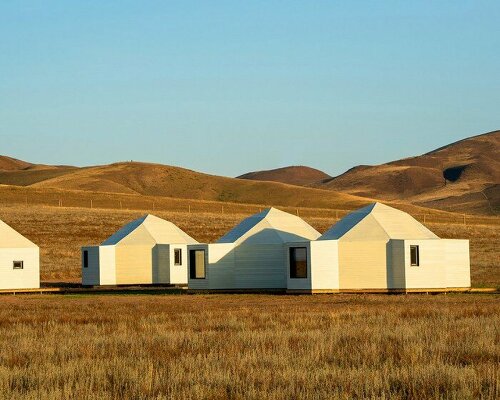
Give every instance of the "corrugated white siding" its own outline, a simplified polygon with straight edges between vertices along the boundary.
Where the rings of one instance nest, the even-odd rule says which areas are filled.
[[[40,288],[39,256],[39,251],[38,247],[30,247],[28,248],[0,248],[0,289],[25,289]],[[13,269],[13,261],[23,261],[23,269]]]
[[[243,244],[238,246],[234,249],[234,259],[235,263],[234,280],[234,287],[240,289],[277,289],[281,288],[285,289],[287,284],[286,277],[286,261],[285,257],[284,244],[265,244],[247,245]]]
[[[183,244],[171,244],[169,252],[169,268],[170,274],[168,283],[173,284],[182,284],[184,285],[188,283],[188,258],[187,245]],[[175,249],[180,249],[182,253],[182,261],[181,265],[175,265]]]
[[[387,253],[388,241],[349,241],[339,240],[339,283],[340,289],[386,289],[388,284],[387,279],[388,258]]]
[[[452,288],[466,288],[471,286],[470,269],[469,242],[468,240],[454,240],[448,239],[443,241],[446,252],[446,279],[447,287]]]
[[[321,241],[314,241],[310,242],[311,254],[310,260],[311,266],[312,290],[339,290],[339,264],[338,241],[334,240],[323,240]]]
[[[387,276],[388,288],[393,289],[404,289],[406,286],[405,270],[406,270],[405,240],[396,240],[398,239],[389,241],[390,252],[388,254],[388,263]]]
[[[152,269],[152,283],[157,284],[168,284],[170,280],[170,264],[169,249],[169,245],[158,244],[153,247],[152,252]]]
[[[116,285],[116,273],[115,250],[115,246],[99,246],[99,269],[100,285]]]
[[[212,244],[208,246],[208,262],[209,262],[207,275],[209,278],[209,289],[230,289],[235,288],[234,279],[235,269],[234,246],[233,244]]]
[[[407,289],[420,289],[424,288],[435,289],[442,289],[447,287],[446,276],[446,255],[445,257],[446,248],[443,240],[435,239],[428,240],[404,240],[405,262],[405,277]],[[410,245],[415,245],[419,246],[419,266],[411,266],[410,257]]]

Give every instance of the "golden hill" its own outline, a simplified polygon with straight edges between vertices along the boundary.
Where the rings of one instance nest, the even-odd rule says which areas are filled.
[[[58,176],[32,183],[28,186],[35,188],[48,188],[64,190],[78,190],[142,195],[229,202],[259,204],[269,204],[289,206],[335,208],[343,208],[352,209],[367,203],[367,199],[331,191],[313,188],[307,188],[279,183],[253,181],[209,175],[178,167],[135,162],[127,162],[89,168],[68,170]]]
[[[258,171],[250,172],[239,176],[236,178],[263,181],[271,181],[284,183],[288,184],[306,186],[322,180],[330,179],[331,176],[317,169],[305,166],[290,166],[269,170]]]
[[[498,214],[500,210],[500,130],[459,141],[420,156],[408,158],[376,166],[360,166],[349,170],[343,174],[325,181],[315,183],[313,187],[324,188],[360,196],[375,197],[387,200],[401,200],[428,207],[452,211],[486,214]]]

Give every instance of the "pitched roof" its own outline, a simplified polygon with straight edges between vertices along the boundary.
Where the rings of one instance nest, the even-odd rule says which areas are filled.
[[[217,243],[240,243],[245,242],[269,244],[313,240],[317,239],[321,234],[299,217],[279,210],[274,208],[268,208],[261,212],[245,219],[225,235],[218,240]]]
[[[368,240],[403,239],[439,239],[436,235],[407,213],[380,203],[374,203],[351,213],[339,221],[335,224],[321,236],[319,240],[333,240],[337,239],[350,240]]]
[[[157,217],[153,215],[149,214],[127,224],[101,244],[104,245],[115,245],[119,244],[138,245],[147,243],[166,244],[194,244],[199,243],[171,222]]]
[[[16,248],[37,247],[35,244],[16,231],[11,227],[4,222],[0,220],[0,248]]]

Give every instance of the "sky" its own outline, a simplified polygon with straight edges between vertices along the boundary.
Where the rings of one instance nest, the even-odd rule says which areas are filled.
[[[500,1],[490,1],[188,1],[37,1],[1,0],[0,5],[0,154],[38,163],[86,166],[128,160],[163,163],[219,175],[234,176],[250,171],[293,165],[309,165],[335,176],[358,164],[377,164],[422,153],[466,137],[500,129]]]

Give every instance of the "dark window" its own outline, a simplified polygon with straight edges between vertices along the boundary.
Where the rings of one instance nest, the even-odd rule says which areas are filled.
[[[411,266],[419,266],[419,246],[415,245],[411,245],[413,246],[410,246],[410,256]]]
[[[88,268],[88,251],[86,250],[84,251],[83,252],[83,266],[84,268]]]
[[[24,262],[22,261],[13,261],[13,269],[23,269],[24,267]]]
[[[294,248],[290,248],[290,278],[307,278],[307,248],[303,247],[296,247]]]
[[[205,250],[196,249],[198,250],[190,250],[190,279],[205,279],[206,275],[205,264]]]
[[[174,265],[182,265],[182,249],[174,249]]]

